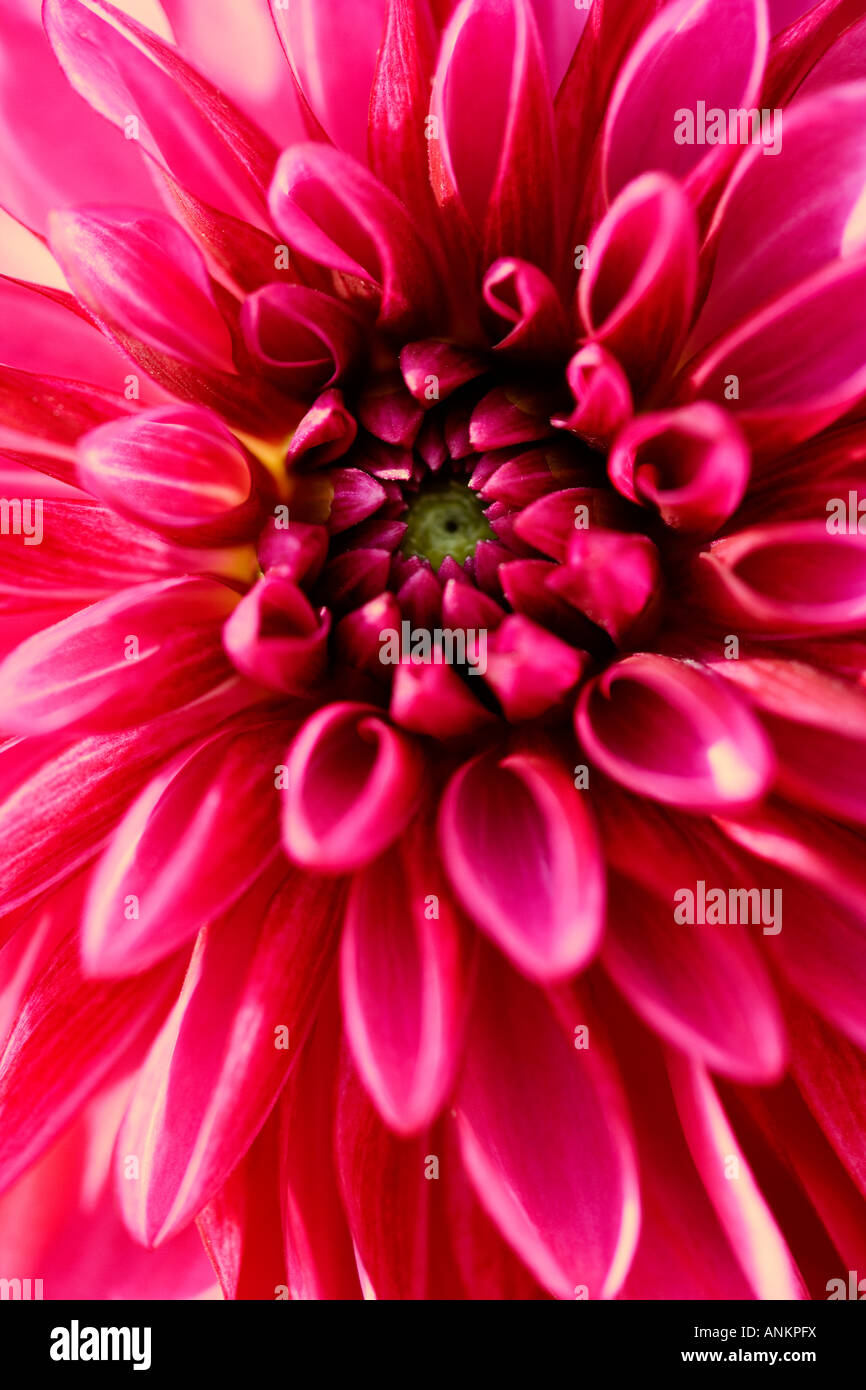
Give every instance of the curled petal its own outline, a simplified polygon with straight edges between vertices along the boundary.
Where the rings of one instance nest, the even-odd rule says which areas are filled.
[[[408,390],[422,404],[428,407],[440,399],[444,400],[463,384],[485,373],[487,369],[484,359],[444,340],[429,339],[407,344],[400,352],[400,365]]]
[[[513,723],[535,718],[562,704],[576,686],[588,664],[587,656],[520,614],[512,614],[505,617],[488,641],[486,680],[496,695],[506,718]]]
[[[711,535],[735,511],[744,496],[749,477],[751,455],[737,424],[722,409],[703,402],[677,410],[642,415],[624,428],[613,443],[608,462],[610,480],[630,501],[652,505],[671,528]]]
[[[773,638],[795,634],[806,636],[858,630],[866,618],[866,537],[857,533],[829,534],[823,520],[757,526],[719,540],[699,555],[696,563],[698,582],[717,613],[740,630]]]
[[[258,559],[264,574],[273,569],[293,580],[298,584],[312,584],[318,576],[327,557],[328,537],[325,527],[291,519],[289,526],[278,525],[280,518],[272,517],[258,539]]]
[[[505,326],[506,332],[492,345],[495,352],[521,359],[558,361],[567,354],[569,342],[569,328],[558,292],[547,276],[533,264],[513,258],[500,258],[486,272],[482,287],[483,297],[499,330]]]
[[[353,444],[357,435],[357,422],[346,406],[341,391],[331,388],[318,397],[297,426],[287,456],[288,460],[293,463],[303,460],[305,467],[321,467],[344,455]]]
[[[383,851],[404,830],[419,799],[424,768],[422,753],[413,741],[389,725],[374,707],[356,703],[333,703],[316,712],[301,728],[289,749],[283,820],[283,840],[287,853],[299,864],[338,874],[364,865]]]
[[[361,325],[352,312],[337,300],[317,290],[298,285],[267,284],[244,300],[241,316],[241,325],[247,348],[266,374],[293,393],[317,393],[343,380],[360,356],[363,341]]]
[[[122,515],[180,543],[190,545],[224,545],[251,536],[262,511],[255,492],[249,459],[230,431],[210,411],[194,406],[163,406],[103,425],[79,440],[77,475],[81,485]]]
[[[305,257],[337,274],[350,297],[373,308],[380,328],[400,334],[434,323],[438,315],[438,279],[429,252],[404,205],[366,170],[346,155],[322,145],[298,144],[285,152],[277,165],[269,197],[273,218],[289,245]]]
[[[326,669],[330,616],[326,609],[314,610],[303,592],[293,580],[280,572],[270,571],[240,601],[223,628],[223,641],[226,652],[241,673],[271,690],[294,695],[303,694],[316,685]]]
[[[604,530],[601,526],[574,532],[569,543],[566,564],[552,572],[547,581],[548,587],[572,604],[607,633],[617,645],[634,642],[645,634],[654,620],[662,582],[658,552],[652,541],[643,536]]]
[[[619,195],[591,239],[587,254],[587,265],[578,283],[578,309],[586,333],[616,357],[637,390],[658,378],[678,352],[690,324],[696,289],[698,235],[694,210],[678,184],[664,173],[647,173],[631,182]]]
[[[493,721],[493,717],[473,693],[469,683],[464,683],[450,665],[444,664],[404,662],[395,667],[390,708],[391,716],[396,723],[413,732],[444,740],[459,739],[476,734]]]
[[[628,380],[619,363],[600,343],[592,342],[580,349],[571,359],[566,370],[566,377],[575,402],[573,410],[566,416],[555,417],[551,422],[558,427],[569,430],[596,447],[606,447],[632,414],[632,398]]]
[[[633,791],[656,800],[696,811],[715,811],[755,801],[766,792],[774,769],[770,745],[757,720],[720,680],[698,666],[668,657],[640,653],[612,665],[583,691],[576,713],[576,731],[590,757],[609,775]]]
[[[480,928],[531,978],[546,981],[566,977],[585,965],[598,947],[603,926],[604,902],[604,873],[595,827],[586,803],[562,768],[547,757],[529,753],[515,753],[502,758],[484,753],[459,769],[448,783],[440,808],[439,837],[446,868],[456,895]]]

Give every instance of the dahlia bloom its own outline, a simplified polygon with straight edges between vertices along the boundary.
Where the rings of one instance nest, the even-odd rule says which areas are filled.
[[[866,868],[866,522],[858,520],[866,438],[866,26],[859,1],[672,0],[291,0],[165,0],[140,20],[100,0],[12,0],[0,71],[5,261],[0,379],[2,510],[0,1010],[0,1277],[44,1279],[44,1297],[823,1299],[830,1280],[866,1266]]]

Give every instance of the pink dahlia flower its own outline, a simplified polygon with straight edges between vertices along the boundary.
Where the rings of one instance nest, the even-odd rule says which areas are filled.
[[[0,1277],[44,1279],[44,1297],[224,1296],[239,1298],[817,1298],[866,1262],[866,689],[866,316],[866,22],[851,0],[593,0],[272,0],[167,0],[143,22],[100,0],[9,1],[0,82],[6,248],[0,376],[2,665],[2,1068],[0,1072]]]

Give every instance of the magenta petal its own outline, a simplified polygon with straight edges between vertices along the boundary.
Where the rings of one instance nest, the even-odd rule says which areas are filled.
[[[58,66],[39,19],[39,7],[12,0],[4,15],[4,67],[0,90],[0,138],[4,152],[0,192],[0,205],[41,234],[48,214],[52,209],[80,201],[118,200],[158,206],[158,197],[146,170],[118,135],[72,90]],[[34,89],[40,92],[40,102],[31,101]]]
[[[374,309],[381,328],[402,334],[418,327],[429,327],[440,314],[438,279],[424,239],[402,203],[359,164],[346,155],[323,145],[301,144],[288,149],[279,160],[271,186],[270,205],[275,222],[290,246],[312,261],[332,271],[341,278],[351,298]]]
[[[675,141],[675,113],[684,110],[695,112],[699,101],[709,108],[737,109],[760,106],[759,95],[768,43],[766,8],[762,0],[732,0],[722,9],[711,0],[679,0],[667,5],[645,29],[625,60],[612,95],[603,132],[603,165],[607,192],[612,198],[635,176],[647,170],[664,171],[702,192],[716,174],[736,157],[737,149],[724,144],[711,146]]]
[[[430,859],[429,842],[419,826],[397,846],[354,877],[349,899],[341,951],[342,1002],[346,1033],[360,1074],[386,1124],[398,1134],[412,1134],[431,1123],[444,1102],[454,1074],[462,1034],[466,965],[463,931],[438,867]]]
[[[549,588],[572,604],[594,623],[605,631],[617,645],[637,645],[653,624],[662,582],[658,552],[653,542],[644,536],[611,531],[596,526],[574,532],[569,543],[567,563],[553,571],[546,581]]]
[[[220,625],[237,603],[237,595],[219,582],[203,578],[184,578],[143,584],[120,592],[27,639],[0,664],[0,688],[5,728],[28,733],[40,733],[81,724],[96,728],[126,728],[200,696],[226,678],[229,668],[219,646]]]
[[[319,997],[332,967],[344,896],[337,886],[311,876],[292,873],[281,885],[271,872],[230,913],[200,934],[178,1003],[157,1038],[138,1076],[117,1147],[117,1191],[128,1229],[144,1245],[155,1246],[188,1223],[221,1186],[257,1134],[272,1107],[299,1048],[314,1019]],[[130,1182],[123,1171],[127,1154],[139,1158],[139,1179]]]
[[[455,201],[472,226],[482,246],[485,266],[499,256],[517,256],[545,269],[555,262],[556,249],[548,231],[554,224],[555,171],[552,108],[536,21],[528,0],[462,0],[443,36],[430,106],[438,124],[438,139],[430,141],[431,183],[447,214]]]
[[[270,0],[271,13],[288,60],[315,119],[337,145],[359,159],[365,159],[367,151],[367,121],[377,54],[383,39],[388,0],[301,0],[285,5],[278,0]]]
[[[581,792],[576,791],[564,769],[550,758],[526,752],[498,758],[493,754],[481,755],[459,769],[450,780],[440,807],[439,837],[445,864],[455,893],[480,928],[531,978],[544,981],[566,977],[584,966],[597,949],[603,928],[604,896],[603,864],[594,823]]]
[[[840,417],[866,394],[866,331],[860,307],[866,285],[866,252],[861,250],[850,258],[832,262],[798,283],[733,328],[686,367],[681,393],[706,398],[732,410],[753,446],[767,455],[803,441]]]
[[[866,84],[860,81],[800,102],[785,112],[784,143],[775,157],[765,157],[760,145],[749,147],[737,167],[716,210],[709,236],[712,249],[712,277],[709,292],[689,345],[689,354],[753,315],[755,310],[840,257],[850,256],[864,244],[864,230],[857,219],[857,206],[866,176],[866,152],[862,136],[866,99]],[[809,235],[805,240],[798,232],[803,217],[808,217]],[[778,216],[783,205],[787,215]]]
[[[292,462],[303,460],[306,467],[323,466],[344,455],[354,442],[357,435],[357,422],[346,406],[341,391],[331,388],[318,397],[297,426],[286,457]]]
[[[281,1228],[280,1178],[277,1119],[273,1115],[268,1120],[242,1160],[229,1176],[222,1187],[197,1215],[196,1226],[227,1300],[272,1300],[287,1283],[286,1265]]]
[[[251,728],[232,726],[171,764],[136,799],[117,828],[91,879],[82,932],[82,955],[88,975],[126,975],[147,968],[189,940],[231,905],[258,875],[262,861],[273,855],[279,845],[279,801],[273,769],[279,764],[285,745],[285,730],[277,723]]]
[[[458,1131],[463,1159],[479,1199],[506,1239],[549,1292],[560,1299],[612,1297],[625,1277],[637,1237],[639,1206],[635,1162],[624,1106],[608,1066],[594,1047],[578,1051],[540,992],[523,981],[503,962],[490,956],[476,994],[465,1064],[456,1099]]]
[[[407,344],[400,351],[400,364],[404,379],[411,394],[427,408],[439,400],[444,400],[460,386],[484,373],[487,369],[484,359],[443,340],[429,339]]]
[[[97,1087],[123,1059],[130,1063],[135,1049],[159,1023],[180,985],[180,972],[175,962],[122,982],[84,980],[78,962],[78,943],[74,931],[47,965],[23,1003],[0,1060],[0,1187],[6,1187],[25,1170],[66,1126]],[[57,1047],[58,1036],[66,1039],[66,1047]]]
[[[242,307],[241,324],[247,348],[266,374],[290,392],[316,393],[341,381],[359,358],[363,345],[362,325],[346,306],[320,291],[299,285],[267,284],[246,298]]]
[[[696,561],[698,583],[717,614],[741,631],[772,637],[791,635],[823,635],[860,629],[866,616],[866,537],[857,533],[830,534],[823,520],[781,523],[747,529],[714,542]]]
[[[574,408],[568,416],[556,417],[551,422],[558,427],[571,431],[595,447],[605,448],[632,413],[632,398],[628,380],[616,358],[598,343],[592,342],[581,349],[571,358],[565,374],[575,402]]]
[[[547,360],[558,361],[567,354],[570,340],[570,332],[558,291],[545,274],[527,262],[512,257],[498,259],[485,274],[482,291],[492,321],[501,334],[493,344],[493,350],[504,355],[535,362]]]
[[[337,874],[358,867],[377,857],[404,829],[417,803],[423,779],[423,757],[418,744],[389,725],[376,708],[356,703],[333,703],[313,714],[298,732],[289,750],[283,817],[283,840],[287,853],[300,864]]]
[[[168,169],[180,185],[212,207],[248,221],[265,225],[264,190],[277,151],[271,141],[180,55],[176,47],[165,43],[149,30],[103,0],[46,0],[43,11],[46,34],[70,83],[95,109],[127,134],[130,115],[137,121],[134,133],[143,150],[158,164]]]
[[[603,770],[630,790],[659,801],[694,810],[715,811],[756,801],[767,789],[773,773],[772,751],[756,719],[719,679],[696,665],[663,656],[638,654],[616,663],[584,689],[576,713],[576,731],[588,754]]]
[[[593,235],[587,253],[587,265],[578,282],[578,306],[584,329],[593,342],[602,344],[621,364],[637,390],[662,376],[683,342],[690,323],[696,290],[698,238],[695,214],[685,194],[672,178],[656,172],[642,175],[624,188]]]
[[[444,740],[459,739],[474,735],[493,721],[493,716],[475,696],[469,683],[464,683],[450,665],[405,662],[395,667],[390,708],[390,714],[395,723],[413,732]],[[399,617],[394,626],[399,629]],[[380,650],[377,641],[377,657]]]
[[[746,491],[750,472],[750,454],[743,436],[729,414],[702,401],[683,409],[642,415],[624,427],[612,445],[607,467],[612,483],[631,501],[653,506],[671,528],[711,536],[738,507]]]
[[[241,600],[225,624],[222,634],[225,650],[239,671],[261,685],[278,692],[297,695],[305,693],[318,683],[327,666],[327,646],[330,629],[330,615],[325,608],[315,612],[303,592],[293,580],[277,570],[262,577]]]
[[[588,664],[587,656],[520,614],[512,614],[505,617],[488,641],[486,680],[496,695],[505,716],[511,722],[533,719],[563,703],[576,686]]]
[[[799,1300],[807,1296],[799,1271],[765,1197],[759,1187],[729,1121],[711,1078],[703,1067],[678,1054],[670,1054],[669,1067],[680,1117],[693,1158],[721,1223],[758,1299]],[[731,1158],[736,1164],[736,1180],[730,1180]]]
[[[173,221],[146,211],[113,207],[109,209],[84,208],[51,214],[49,235],[51,246],[79,300],[111,327],[177,359],[196,366],[230,372],[234,370],[230,333],[216,305],[204,260],[189,236]]]
[[[249,458],[219,418],[201,407],[177,405],[160,407],[106,424],[87,434],[79,443],[77,472],[79,484],[124,516],[185,545],[223,545],[251,537],[261,510],[254,488]]]
[[[426,0],[388,0],[385,34],[378,56],[370,99],[368,123],[368,138],[371,166],[379,178],[410,208],[435,210],[429,181],[426,119],[430,103],[430,86],[433,75],[437,40]]]

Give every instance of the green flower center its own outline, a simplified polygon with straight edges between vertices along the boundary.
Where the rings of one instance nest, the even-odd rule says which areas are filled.
[[[472,489],[460,483],[450,481],[425,488],[411,503],[406,517],[407,529],[402,546],[403,554],[420,556],[428,560],[434,571],[438,570],[446,556],[451,556],[459,565],[474,554],[478,541],[495,538],[484,513],[479,497]]]

